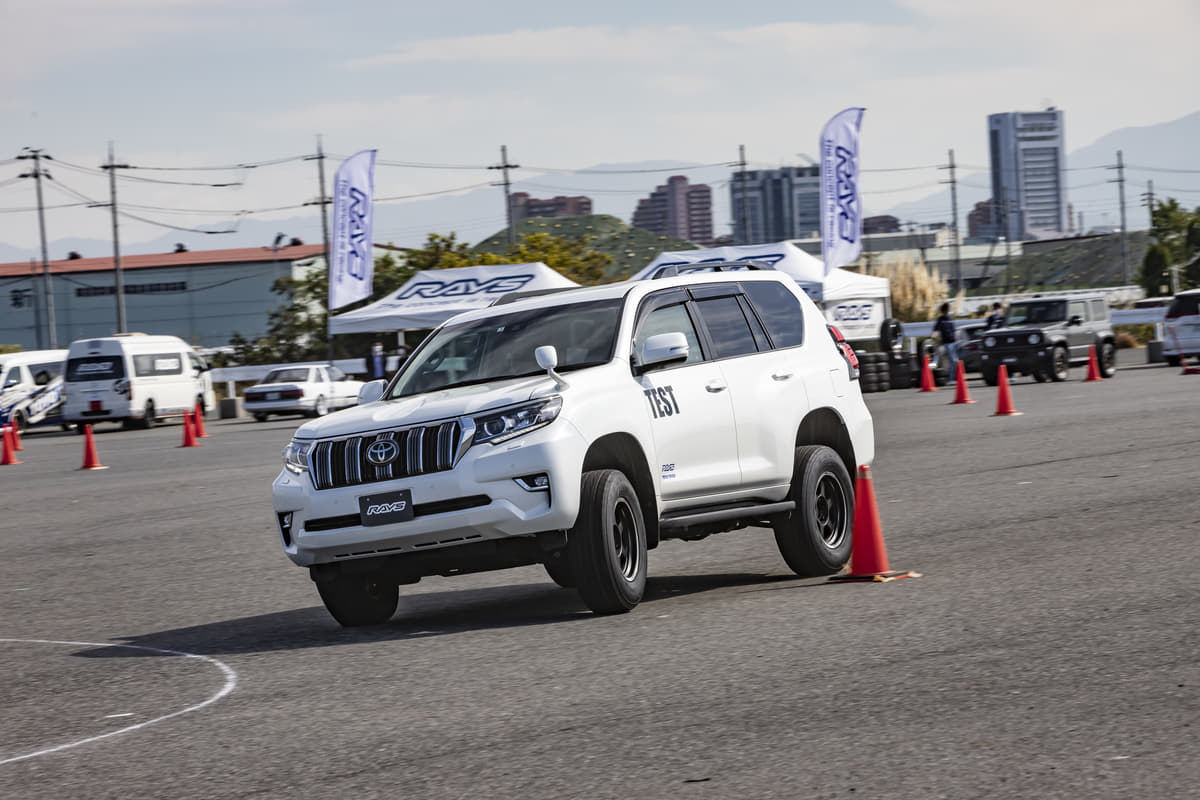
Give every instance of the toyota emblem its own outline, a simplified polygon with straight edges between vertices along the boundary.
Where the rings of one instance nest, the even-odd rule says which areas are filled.
[[[384,466],[394,461],[399,456],[399,447],[394,441],[386,439],[381,439],[373,442],[368,446],[365,455],[367,461],[373,465],[378,466]]]

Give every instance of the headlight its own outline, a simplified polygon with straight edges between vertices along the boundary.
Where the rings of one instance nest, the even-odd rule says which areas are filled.
[[[1028,336],[1028,343],[1032,345],[1038,344],[1041,340],[1040,334],[1033,333]]]
[[[313,442],[292,440],[282,451],[282,456],[285,468],[294,473],[299,474],[307,472],[309,468],[308,455],[313,446]]]
[[[527,403],[497,412],[473,418],[476,429],[473,442],[477,444],[488,443],[496,444],[545,426],[555,419],[561,410],[562,400],[559,395],[550,398]]]
[[[988,336],[983,340],[984,346],[990,348],[994,347],[996,343],[996,339],[992,336]]]

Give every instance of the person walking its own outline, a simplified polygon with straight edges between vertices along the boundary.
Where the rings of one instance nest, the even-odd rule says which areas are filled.
[[[368,380],[387,379],[387,357],[381,342],[375,341],[370,352],[364,360]]]
[[[992,311],[987,318],[986,329],[999,328],[1004,327],[1006,321],[1006,317],[1002,309],[1002,305],[998,300],[992,304]]]
[[[939,315],[934,323],[933,332],[940,337],[947,361],[947,373],[948,379],[953,380],[956,373],[956,364],[958,359],[957,348],[957,329],[953,319],[950,314],[950,302],[944,302],[939,309]]]

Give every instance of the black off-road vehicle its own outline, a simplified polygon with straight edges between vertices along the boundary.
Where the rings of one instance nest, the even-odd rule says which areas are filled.
[[[980,369],[987,385],[997,385],[999,367],[1004,364],[1010,377],[1017,374],[1032,376],[1038,382],[1067,380],[1070,366],[1087,365],[1092,345],[1096,350],[1100,374],[1107,379],[1115,374],[1116,347],[1107,304],[1103,294],[1063,297],[1047,297],[1016,301],[1009,306],[1005,326],[986,331],[982,339]]]

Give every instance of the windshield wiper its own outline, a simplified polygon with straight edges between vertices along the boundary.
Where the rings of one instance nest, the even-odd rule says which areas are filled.
[[[463,380],[436,386],[424,388],[420,391],[393,395],[393,398],[413,396],[420,394],[426,394],[449,389],[495,382],[519,378],[531,377],[545,374],[543,370],[537,369],[532,371],[510,375],[490,376]]]

